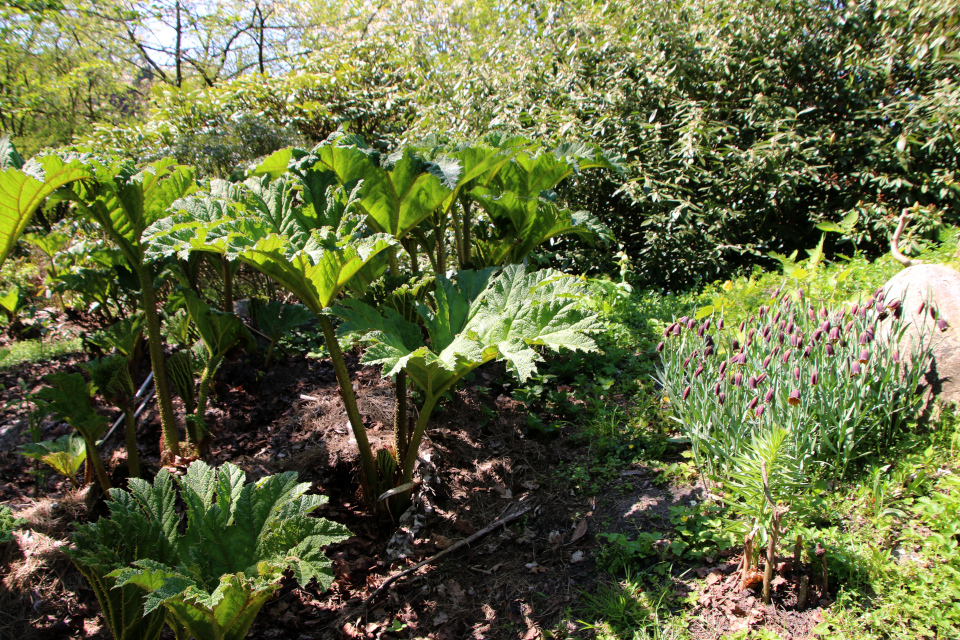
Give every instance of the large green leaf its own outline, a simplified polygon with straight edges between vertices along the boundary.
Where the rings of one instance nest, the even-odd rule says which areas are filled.
[[[59,189],[77,181],[95,178],[94,171],[88,162],[80,159],[63,159],[55,155],[48,155],[25,164],[12,160],[4,161],[5,168],[0,173],[0,264],[4,261],[27,226],[38,207]]]
[[[585,334],[600,329],[595,315],[583,311],[577,300],[585,294],[585,285],[581,279],[550,270],[527,273],[522,265],[511,265],[494,278],[491,270],[459,272],[453,282],[439,276],[431,305],[419,304],[418,309],[429,335],[429,345],[414,325],[390,310],[378,311],[359,301],[347,299],[333,311],[344,320],[339,330],[342,335],[363,336],[370,345],[364,354],[362,362],[383,365],[383,375],[388,378],[403,370],[429,394],[440,393],[469,371],[490,360],[504,360],[522,381],[531,375],[541,357],[533,347],[539,345],[552,349],[595,350],[595,343]]]
[[[243,639],[261,607],[279,587],[283,572],[290,569],[303,585],[316,578],[324,589],[333,580],[329,562],[322,549],[349,534],[342,526],[309,516],[326,498],[307,494],[309,483],[298,483],[294,472],[268,477],[254,483],[245,483],[243,471],[229,463],[216,470],[198,460],[179,481],[188,521],[186,532],[181,536],[173,507],[176,496],[170,474],[162,470],[152,487],[143,481],[131,482],[132,495],[122,491],[112,492],[118,508],[111,507],[111,520],[101,520],[95,527],[114,527],[149,532],[159,541],[171,540],[176,553],[145,553],[124,563],[115,562],[107,576],[123,588],[137,588],[144,595],[144,610],[149,616],[163,606],[192,637],[231,640]]]

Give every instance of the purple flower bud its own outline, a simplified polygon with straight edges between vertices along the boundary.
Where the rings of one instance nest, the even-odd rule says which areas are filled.
[[[770,325],[766,325],[763,329],[763,336],[768,339],[771,334],[771,327]]]
[[[706,357],[708,357],[714,354],[714,346],[712,344],[705,346],[704,355]]]
[[[747,338],[745,342],[745,348],[749,348],[752,345],[753,341],[751,338]]]
[[[860,363],[854,360],[851,365],[851,375],[855,377],[860,375],[862,373]]]
[[[665,345],[663,341],[660,341],[657,346],[656,348],[656,352],[661,353],[664,349]]]
[[[792,347],[798,347],[798,345],[799,337],[796,335],[792,335],[790,341]]]
[[[725,323],[723,318],[720,318],[718,322],[718,329],[722,331],[724,329]]]
[[[893,362],[897,363],[900,361],[900,357],[899,350],[894,350],[892,356],[892,358]]]
[[[854,304],[850,311],[851,315],[856,316],[859,314],[860,309],[858,304]]]
[[[779,346],[775,346],[771,351],[771,356],[774,356],[778,354],[780,350],[780,348]]]
[[[795,333],[794,332],[796,327],[795,323],[791,321],[787,326],[786,331],[787,335]]]
[[[813,321],[816,317],[816,312],[812,306],[808,308],[807,313],[810,320]]]
[[[883,288],[879,286],[874,293],[874,295],[878,300],[882,300],[883,299],[885,294]]]
[[[859,315],[860,318],[866,318],[868,307],[864,306],[860,308]]]
[[[869,350],[867,349],[863,349],[860,353],[858,358],[859,362],[864,363],[868,362],[869,360]]]
[[[769,366],[771,360],[771,356],[769,355],[764,358],[762,365],[762,368],[765,369]]]
[[[758,314],[760,318],[764,318],[766,314],[768,309],[769,308],[762,304],[758,311]]]
[[[711,325],[711,319],[709,318],[707,318],[704,324],[704,330],[708,332]]]
[[[823,333],[823,331],[819,328],[817,329],[816,329],[812,335],[812,342],[815,343],[822,337]]]
[[[733,352],[734,351],[738,351],[740,348],[740,344],[738,340],[737,339],[733,339],[731,344]]]
[[[773,389],[768,389],[764,395],[764,400],[767,404],[773,400],[775,394]]]
[[[825,348],[825,352],[827,356],[831,356],[829,357],[835,356],[835,351],[832,344],[828,343]]]
[[[723,405],[725,401],[725,396],[726,398],[725,392],[721,392],[718,397],[718,401],[719,405]]]
[[[689,317],[687,316],[682,316],[678,321],[679,324],[681,324],[685,325],[689,319]]]
[[[866,303],[866,307],[869,308],[874,306],[876,302],[876,301],[874,297],[870,297],[867,301]]]
[[[696,325],[695,319],[691,318],[687,320],[687,325],[686,325],[688,330],[693,330],[693,329]]]
[[[738,387],[741,386],[742,382],[742,373],[738,372],[733,376],[733,385]]]
[[[714,385],[714,394],[719,396],[721,388],[721,384],[719,382]]]
[[[758,418],[762,416],[765,410],[765,405],[759,405],[755,410],[755,416]]]
[[[747,388],[752,390],[756,389],[757,383],[756,384],[756,379],[754,376],[750,376],[747,380]]]
[[[825,320],[819,325],[819,329],[823,332],[829,332],[832,326],[829,320]]]
[[[802,288],[801,287],[798,291],[798,297],[801,301],[804,297],[804,289]]]
[[[801,403],[800,398],[800,392],[798,389],[794,389],[790,394],[788,398],[788,404],[792,406],[796,406]]]
[[[887,309],[894,310],[894,311],[900,308],[901,304],[901,302],[899,299],[895,299],[886,304]]]
[[[850,320],[844,327],[844,333],[849,333],[852,329],[854,325],[854,320]]]
[[[785,333],[781,330],[778,334],[778,342],[783,345],[785,338]]]
[[[820,317],[821,319],[825,319],[827,318],[829,314],[826,308],[821,308],[820,313]]]
[[[865,331],[860,334],[858,341],[860,345],[864,345],[868,344],[868,335],[866,331]]]
[[[812,352],[812,348],[811,346],[807,346],[804,350],[802,356],[805,359],[810,357]]]
[[[787,349],[784,353],[783,357],[782,358],[782,363],[785,365],[791,355],[792,349]]]
[[[745,329],[746,324],[745,321],[741,321],[741,322],[739,325],[738,330],[742,333]]]
[[[685,401],[688,397],[691,391],[691,388],[692,387],[688,386],[683,390],[682,395],[682,399]]]
[[[705,330],[704,326],[701,326],[698,328],[697,335],[702,338],[704,336]]]
[[[795,367],[793,373],[794,377],[796,381],[799,381],[800,377],[800,369],[799,367]]]
[[[702,364],[698,366],[693,375],[693,378],[696,378],[703,372],[704,368]]]
[[[771,297],[775,298],[780,295],[781,289],[779,286],[774,292],[772,296]]]
[[[759,398],[755,397],[750,401],[748,405],[748,409],[752,409],[751,410],[755,408],[759,402]]]
[[[810,383],[811,385],[815,385],[817,384],[819,379],[818,373],[816,370],[811,374],[810,379]]]
[[[925,308],[925,301],[922,301],[919,306],[916,313],[919,315],[922,314]]]
[[[748,340],[752,340],[753,338],[756,334],[756,330],[755,328],[751,328],[748,332]]]
[[[937,319],[938,317],[938,310],[935,305],[930,305],[929,310],[930,317],[933,319]]]
[[[680,335],[681,331],[681,327],[678,323],[674,323],[672,329],[672,334],[676,336]]]
[[[723,376],[725,374],[727,367],[727,361],[723,361],[720,365],[719,370],[719,375]]]
[[[669,335],[671,334],[673,325],[671,323],[671,325],[664,329],[663,334],[665,338],[670,336]]]
[[[944,332],[948,329],[949,325],[947,321],[943,318],[940,318],[937,322],[937,326],[940,331]]]
[[[832,343],[839,341],[841,335],[839,327],[834,326],[830,331],[828,336],[828,340]]]
[[[781,312],[778,310],[773,317],[773,323],[775,324],[779,322],[781,317]]]
[[[786,329],[788,322],[786,319],[782,319],[779,324],[779,328],[782,332]]]
[[[768,376],[765,372],[759,375],[756,380],[757,385],[759,386],[762,382],[766,380]]]

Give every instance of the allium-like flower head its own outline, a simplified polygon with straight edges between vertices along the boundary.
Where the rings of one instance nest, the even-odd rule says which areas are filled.
[[[790,394],[788,398],[788,404],[791,406],[796,406],[801,403],[800,396],[800,392],[798,389],[794,389]]]

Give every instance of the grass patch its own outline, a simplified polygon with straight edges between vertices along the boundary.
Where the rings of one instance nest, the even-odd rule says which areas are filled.
[[[61,355],[82,352],[82,340],[77,337],[58,341],[49,342],[38,340],[26,340],[13,343],[0,350],[0,370],[5,370],[24,363],[35,363],[44,361]]]

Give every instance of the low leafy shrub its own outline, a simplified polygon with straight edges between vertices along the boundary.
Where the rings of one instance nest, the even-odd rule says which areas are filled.
[[[130,491],[111,490],[110,517],[79,527],[69,554],[93,586],[115,638],[158,638],[164,616],[176,632],[183,630],[198,640],[232,640],[244,637],[261,607],[279,587],[284,572],[290,570],[303,586],[315,577],[322,589],[330,585],[334,575],[322,548],[349,535],[344,526],[308,515],[326,501],[324,496],[308,495],[309,483],[298,484],[295,472],[288,472],[245,484],[243,471],[228,463],[216,470],[199,461],[192,464],[184,477],[176,478],[186,507],[187,526],[181,534],[181,519],[176,510],[176,493],[171,475],[163,470],[152,485],[138,479],[130,479]]]

